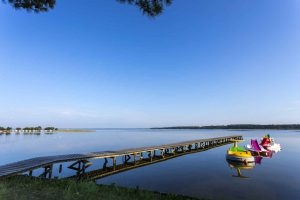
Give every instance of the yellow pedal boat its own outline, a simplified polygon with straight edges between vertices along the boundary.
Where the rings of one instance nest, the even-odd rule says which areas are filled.
[[[241,147],[238,146],[237,143],[242,141],[244,140],[233,140],[234,144],[234,146],[227,150],[226,159],[232,161],[238,162],[242,162],[246,163],[255,162],[255,158],[252,156],[251,152],[246,150],[245,148]]]

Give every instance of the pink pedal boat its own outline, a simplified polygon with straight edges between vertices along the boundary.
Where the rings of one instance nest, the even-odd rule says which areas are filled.
[[[251,144],[248,144],[244,147],[248,150],[252,152],[251,153],[255,156],[259,156],[268,157],[272,155],[272,151],[266,149],[259,145],[256,139],[251,139]]]
[[[261,141],[261,144],[260,144],[264,149],[275,152],[276,153],[280,151],[281,151],[281,145],[277,143],[275,143],[274,139],[270,137],[270,135],[268,134],[264,136]]]

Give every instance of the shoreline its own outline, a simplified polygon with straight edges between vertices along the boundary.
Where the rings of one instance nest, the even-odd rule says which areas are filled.
[[[229,125],[221,125],[201,126],[181,126],[161,127],[154,127],[149,129],[194,129],[199,130],[197,129],[210,130],[239,130],[243,131],[248,130],[300,130],[300,124],[233,124]]]
[[[151,128],[149,129],[156,130],[213,130],[211,131],[216,130],[220,130],[237,131],[245,131],[260,130],[260,131],[267,130],[268,132],[268,130],[272,131],[270,130],[276,130],[274,131],[278,130],[281,131],[279,130],[283,130],[298,131],[296,132],[300,131],[300,129],[227,129],[223,128],[225,129],[217,128],[219,129],[215,128],[214,129],[206,128]]]

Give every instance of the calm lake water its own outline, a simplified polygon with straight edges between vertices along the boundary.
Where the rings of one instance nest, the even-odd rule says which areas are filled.
[[[237,177],[237,169],[230,167],[225,158],[226,151],[231,145],[224,146],[212,149],[208,151],[186,155],[162,162],[118,174],[97,180],[98,184],[113,184],[129,187],[137,187],[149,190],[215,199],[279,199],[300,199],[300,147],[300,131],[276,131],[272,130],[264,131],[260,130],[242,131],[210,130],[161,130],[139,129],[102,129],[95,132],[77,133],[57,133],[49,135],[45,134],[37,135],[12,134],[8,135],[0,135],[1,156],[0,165],[33,157],[72,153],[79,153],[122,149],[124,148],[156,145],[205,138],[216,137],[230,135],[242,135],[247,142],[252,138],[260,138],[265,134],[269,134],[274,138],[276,142],[282,144],[283,150],[269,158],[263,158],[260,163],[247,170],[241,170],[242,175],[249,178],[241,178]],[[71,171],[64,170],[63,175],[56,176],[66,176],[71,174]],[[247,143],[239,143],[242,146]],[[96,167],[96,164],[90,168]]]

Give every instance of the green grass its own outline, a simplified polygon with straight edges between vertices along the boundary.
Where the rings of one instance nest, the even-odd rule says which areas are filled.
[[[98,185],[93,182],[77,182],[73,180],[50,180],[40,179],[20,176],[16,177],[7,178],[0,180],[0,199],[3,200],[69,200],[92,200],[96,199],[109,200],[135,200],[139,199],[146,200],[154,199],[161,200],[181,200],[196,199],[190,197],[178,195],[170,194],[165,194],[156,192],[152,192],[138,189],[131,189],[122,187],[118,187],[113,185],[108,186],[106,185]]]

